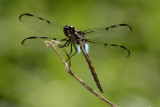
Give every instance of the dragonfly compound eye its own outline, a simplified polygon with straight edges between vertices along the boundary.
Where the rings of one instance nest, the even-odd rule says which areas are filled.
[[[68,25],[64,27],[64,32],[66,36],[71,36],[75,34],[75,28],[72,26]]]

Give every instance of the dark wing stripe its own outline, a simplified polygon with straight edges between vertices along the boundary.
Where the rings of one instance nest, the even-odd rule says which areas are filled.
[[[111,26],[111,28],[113,28],[117,26],[118,25],[115,25]]]
[[[28,13],[24,13],[26,14],[23,14],[19,16],[19,20],[21,20],[22,16],[26,15],[29,16],[35,16],[33,15]]]
[[[127,24],[117,24],[119,25],[115,25],[107,27],[106,26],[106,30],[110,30],[108,29],[116,27],[121,26],[128,26],[131,32],[132,30],[132,28]],[[92,30],[91,32],[93,32]],[[88,32],[87,31],[87,33],[88,33]],[[90,32],[89,31],[89,33],[90,33]]]
[[[24,39],[21,43],[21,44],[25,46],[24,43],[27,39],[34,39],[38,37],[34,36],[30,36],[32,37],[28,37]]]
[[[51,24],[51,22],[47,20],[37,16],[27,13],[26,13],[24,14],[23,14],[19,16],[19,20],[22,21],[21,18],[26,15],[27,16],[37,17],[38,19],[46,21],[48,24]]]
[[[89,29],[84,31],[84,35],[87,37],[85,38],[96,41],[100,41],[106,43],[104,42],[109,42],[111,41],[120,39],[126,37],[132,30],[132,29],[129,25],[125,24],[118,24],[116,25],[115,25],[107,27],[97,28]]]
[[[39,38],[45,39],[49,38],[47,37],[41,37]]]
[[[118,24],[121,26],[129,26],[126,24]]]
[[[132,29],[130,25],[126,24],[118,24],[121,26],[127,26],[131,29],[129,30],[132,31]]]
[[[56,38],[46,37],[42,37],[30,36],[32,37],[28,37],[24,39],[21,43],[21,44],[25,46],[24,42],[29,39],[39,39],[37,38],[45,39],[49,39],[49,38],[53,40],[58,40]]]
[[[113,25],[105,28],[106,30],[110,30],[108,29],[121,26],[125,26],[129,27],[130,31],[132,31],[131,25],[130,27],[128,24],[116,24],[118,25]],[[100,30],[105,29],[103,28],[92,28],[94,29],[89,29],[83,32],[86,34],[86,33],[90,33]]]
[[[90,55],[91,57],[95,56],[93,57],[102,56],[106,56],[104,55],[108,56],[106,58],[111,56],[108,55],[113,55],[112,57],[114,58],[114,54],[116,58],[116,56],[119,57],[129,57],[130,55],[130,51],[127,47],[120,45],[108,43],[99,42],[97,41],[93,41],[86,39],[87,43],[89,44],[91,48],[90,49]],[[102,54],[101,51],[105,51],[106,53],[107,54]],[[94,50],[95,48],[99,50],[99,51],[96,52]],[[95,52],[96,54],[93,53]],[[109,54],[108,53],[109,51]]]
[[[51,24],[51,22],[47,20],[47,23],[50,24]]]
[[[118,46],[119,45],[113,44],[110,45],[114,46]]]
[[[38,37],[35,36],[30,36],[32,37],[28,37],[25,39],[33,39]]]
[[[119,46],[122,48],[127,50],[128,51],[128,55],[125,57],[129,57],[130,55],[130,51],[127,47],[123,46]]]
[[[45,20],[43,18],[39,17],[37,17],[41,20]]]
[[[64,34],[63,29],[64,25],[54,22],[50,21],[38,16],[27,13],[23,14],[19,16],[19,20],[24,24],[32,29],[44,34],[45,36],[49,36],[47,35],[52,36],[58,38],[64,38]]]
[[[129,57],[130,55],[130,50],[126,47],[121,45],[111,44],[113,46],[118,46],[128,51],[128,55],[125,57]],[[105,46],[107,46],[107,43],[105,43]]]
[[[106,30],[107,30],[111,27],[107,27]],[[88,33],[88,32],[87,31],[87,33]]]
[[[126,47],[121,45],[111,44],[113,46],[118,46],[128,51],[128,55],[125,57],[129,57],[130,55],[130,50]],[[106,46],[107,46],[106,42],[105,45]]]
[[[23,16],[30,16],[35,17],[41,20],[44,20],[46,23],[51,24],[51,23],[58,26],[63,27],[65,27],[63,25],[56,23],[50,21],[40,17],[27,13],[21,15],[20,14],[19,19],[22,23],[24,21],[21,20]]]
[[[107,46],[107,43],[103,44],[106,46]]]

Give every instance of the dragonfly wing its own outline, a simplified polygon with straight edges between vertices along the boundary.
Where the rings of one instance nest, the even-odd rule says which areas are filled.
[[[32,37],[28,37],[24,39],[21,43],[22,45],[31,49],[40,51],[41,52],[46,53],[50,53],[50,51],[51,53],[50,48],[47,47],[45,43],[46,40],[51,41],[52,40],[56,40],[60,41],[62,39],[58,39],[50,37],[45,37],[31,36]],[[61,41],[62,43],[66,41]]]
[[[53,22],[47,20],[37,16],[30,14],[27,13],[25,14],[20,15],[19,20],[26,25],[35,30],[41,33],[45,34],[49,36],[58,37],[58,38],[60,37],[64,37],[63,28],[64,26],[60,24]]]
[[[87,39],[99,41],[106,42],[122,38],[123,37],[127,36],[127,34],[129,34],[132,30],[132,29],[129,25],[125,24],[117,24],[119,25],[114,25],[109,27],[99,28],[89,29],[85,31],[84,32]]]
[[[115,58],[122,57],[126,57],[130,56],[130,52],[129,49],[124,46],[113,44],[108,43],[96,42],[91,42],[89,41],[87,42],[89,46],[88,50],[89,48],[89,55],[94,58],[102,59],[102,60],[106,59]]]

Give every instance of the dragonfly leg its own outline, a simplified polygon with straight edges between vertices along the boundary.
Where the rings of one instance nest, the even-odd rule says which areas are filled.
[[[69,59],[66,59],[66,62],[78,52],[76,47],[74,43],[73,45],[76,51],[75,53],[71,55],[72,52],[70,52]],[[71,51],[72,49],[72,44],[71,46]]]
[[[69,56],[71,55],[72,51],[72,42],[71,44],[71,48]]]
[[[63,45],[61,46],[63,47],[68,47],[70,43],[70,40],[69,40]]]
[[[69,39],[67,38],[63,38],[65,39],[61,39],[58,41],[67,41]]]

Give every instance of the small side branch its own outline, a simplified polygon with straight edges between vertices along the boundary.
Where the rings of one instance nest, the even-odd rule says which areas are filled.
[[[48,47],[52,48],[58,55],[64,64],[65,66],[66,71],[73,77],[81,84],[92,93],[100,99],[108,104],[112,107],[119,107],[117,106],[111,102],[101,95],[99,94],[91,88],[85,83],[77,76],[72,72],[70,68],[71,64],[68,53],[66,51],[63,47],[60,46],[62,46],[59,41],[55,41],[49,42],[51,41],[45,41],[45,42],[47,46]],[[61,47],[67,56],[69,60],[69,67],[68,65],[65,61],[65,60],[58,50],[56,49],[55,45],[59,47],[60,49]],[[55,44],[51,43],[54,42],[55,42]]]

